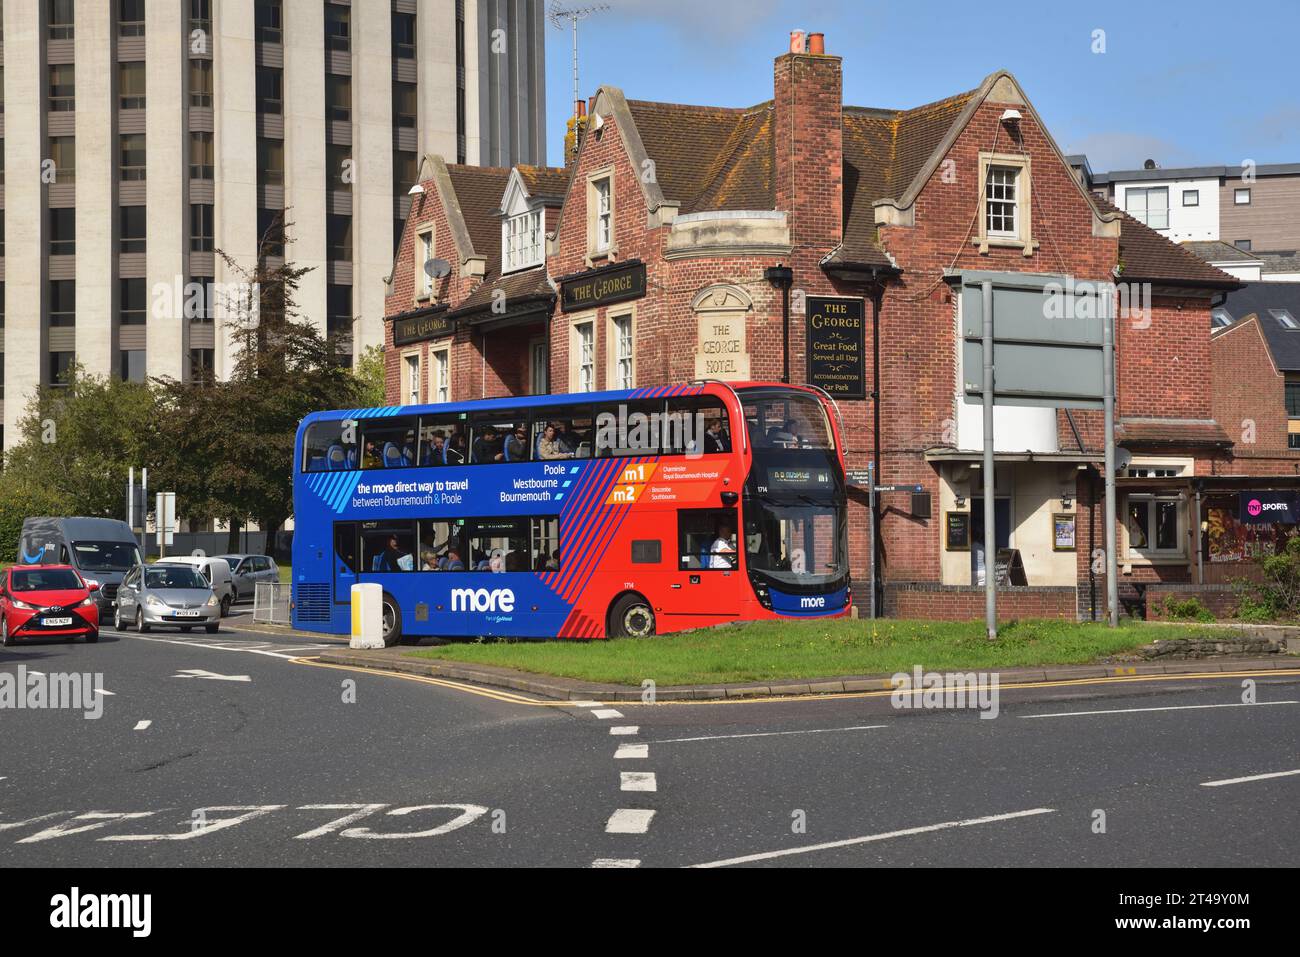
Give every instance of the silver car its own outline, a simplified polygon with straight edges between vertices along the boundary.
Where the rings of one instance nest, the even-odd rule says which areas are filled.
[[[158,564],[137,566],[127,573],[118,591],[114,607],[114,626],[120,630],[132,623],[142,634],[158,626],[177,627],[184,632],[190,632],[194,627],[203,626],[207,633],[216,633],[220,628],[221,605],[212,588],[195,567],[184,565]]]
[[[264,555],[240,554],[225,554],[214,557],[226,560],[230,567],[234,582],[236,601],[254,599],[256,583],[262,581],[276,583],[280,581],[278,566],[272,557]]]

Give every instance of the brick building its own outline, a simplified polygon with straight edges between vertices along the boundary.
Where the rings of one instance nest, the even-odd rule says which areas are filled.
[[[837,395],[849,470],[876,464],[878,482],[920,485],[926,496],[883,495],[878,506],[880,590],[886,612],[903,616],[979,617],[983,601],[973,554],[982,554],[981,416],[962,390],[959,286],[964,271],[1018,274],[1139,289],[1145,309],[1117,326],[1117,431],[1125,455],[1119,535],[1122,594],[1136,608],[1148,583],[1192,581],[1199,520],[1182,480],[1214,471],[1233,443],[1216,421],[1210,389],[1210,308],[1237,281],[1087,192],[1011,74],[999,70],[970,91],[905,111],[843,105],[840,58],[825,55],[815,34],[814,45],[775,59],[772,98],[749,108],[717,108],[628,100],[618,88],[602,87],[592,99],[584,135],[566,170],[465,171],[432,158],[398,255],[389,302],[389,393],[399,402],[442,395],[422,380],[431,343],[412,348],[401,330],[435,318],[436,340],[450,343],[451,394],[456,400],[534,391],[574,392],[711,379],[821,382]],[[1045,407],[997,409],[997,547],[1019,552],[1027,584],[1007,587],[1000,606],[1005,616],[1101,616],[1106,587],[1093,551],[1101,546],[1102,414]],[[545,263],[516,275],[501,272],[502,250],[488,248],[530,202],[540,210],[546,233]],[[841,317],[858,357],[855,378],[824,378],[817,350],[827,316]],[[871,550],[865,490],[854,490],[850,502],[850,560],[860,604],[867,593]],[[459,257],[417,310],[412,295],[418,237],[431,227],[434,255]]]

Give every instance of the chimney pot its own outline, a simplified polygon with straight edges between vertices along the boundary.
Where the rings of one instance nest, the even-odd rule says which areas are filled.
[[[806,31],[799,29],[795,29],[790,32],[790,52],[796,54],[802,54],[807,52],[807,36]]]
[[[809,35],[809,43],[808,52],[813,55],[825,55],[825,34],[818,32]]]

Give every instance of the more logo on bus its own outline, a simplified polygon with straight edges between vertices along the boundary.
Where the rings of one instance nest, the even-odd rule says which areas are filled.
[[[499,589],[491,590],[484,588],[474,589],[463,588],[451,590],[451,608],[453,612],[466,611],[490,613],[495,612],[514,613],[515,593],[509,589]]]
[[[825,608],[826,600],[824,596],[818,596],[814,597],[802,597],[800,600],[800,607],[806,609]]]

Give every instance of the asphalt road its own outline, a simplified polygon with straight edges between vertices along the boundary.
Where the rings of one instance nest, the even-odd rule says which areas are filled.
[[[970,709],[897,709],[886,695],[815,700],[644,705],[540,702],[510,693],[301,663],[321,642],[242,632],[227,624],[219,636],[104,632],[98,645],[34,645],[0,650],[0,672],[102,673],[102,715],[94,720],[75,709],[0,709],[0,866],[403,866],[941,866],[945,865],[1294,866],[1300,858],[1300,772],[1300,740],[1300,675],[1255,675],[1253,704],[1243,704],[1243,678],[1185,679],[1001,690],[995,720]]]

